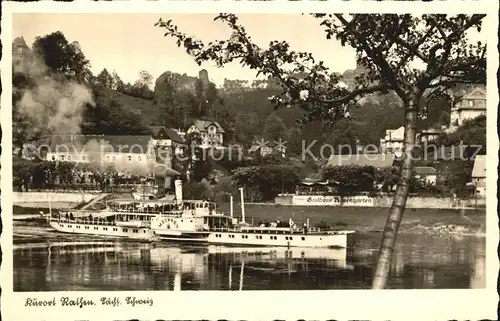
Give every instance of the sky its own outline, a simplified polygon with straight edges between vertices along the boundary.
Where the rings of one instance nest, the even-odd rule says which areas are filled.
[[[214,40],[227,40],[231,29],[219,21],[213,22],[214,14],[95,14],[13,14],[13,38],[23,36],[30,48],[36,36],[42,36],[60,30],[70,42],[78,41],[91,66],[92,71],[95,75],[105,68],[110,72],[115,70],[123,81],[134,83],[138,78],[140,70],[147,70],[155,79],[166,71],[185,73],[191,76],[197,76],[200,69],[206,69],[211,80],[219,86],[223,84],[225,78],[247,80],[251,81],[255,79],[256,72],[233,63],[223,68],[218,68],[211,63],[198,66],[191,57],[186,54],[184,49],[178,48],[173,38],[166,38],[162,29],[154,26],[160,17],[165,21],[170,19],[179,26],[179,30],[206,42]],[[257,45],[264,47],[272,40],[284,40],[290,43],[291,50],[311,52],[316,60],[323,60],[332,71],[342,72],[346,70],[355,68],[355,56],[352,48],[342,47],[338,41],[326,39],[319,20],[307,15],[248,14],[239,16],[240,21]]]

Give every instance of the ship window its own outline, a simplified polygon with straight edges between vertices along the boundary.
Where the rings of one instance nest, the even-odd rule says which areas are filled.
[[[305,238],[305,237],[301,237],[301,238],[304,242]]]
[[[289,237],[289,240],[293,240],[293,238],[291,237]]]
[[[273,236],[270,236],[270,239],[273,240],[274,239]]]
[[[86,226],[85,229],[89,229],[89,226]]]
[[[146,230],[143,230],[144,233],[146,233]]]
[[[76,228],[80,228],[79,224],[78,226],[77,224]]]
[[[72,227],[72,225],[68,225],[68,227]]]
[[[128,232],[128,229],[124,228],[123,227],[123,232]]]
[[[117,228],[113,228],[113,231],[117,231]]]
[[[134,233],[138,233],[138,230],[137,229],[133,229],[133,231]]]
[[[94,227],[95,230],[98,230],[98,227]]]
[[[103,230],[107,231],[107,227],[104,227]]]

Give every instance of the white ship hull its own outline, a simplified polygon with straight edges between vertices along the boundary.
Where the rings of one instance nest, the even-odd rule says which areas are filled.
[[[225,232],[184,232],[172,230],[154,230],[154,233],[164,240],[171,241],[199,242],[211,244],[253,246],[280,247],[284,247],[335,248],[347,248],[347,238],[351,231],[340,231],[330,234],[285,234],[263,233],[250,233],[243,231]]]
[[[119,227],[113,224],[106,225],[102,224],[97,225],[93,224],[66,222],[51,221],[50,226],[59,232],[77,234],[96,235],[101,236],[136,239],[143,240],[150,240],[155,238],[154,233],[148,228],[141,228]]]
[[[302,247],[342,248],[347,248],[347,235],[353,232],[349,231],[340,231],[335,234],[284,234],[262,233],[228,232],[212,232],[207,238],[207,242],[211,244],[241,245],[264,246]]]

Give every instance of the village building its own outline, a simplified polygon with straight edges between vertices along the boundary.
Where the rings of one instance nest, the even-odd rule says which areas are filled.
[[[22,66],[23,61],[25,62],[27,58],[31,56],[31,51],[23,37],[18,37],[13,40],[12,45],[12,61],[14,68],[15,71],[23,71],[24,67],[25,68],[29,66]]]
[[[486,155],[476,155],[472,172],[472,184],[475,188],[475,194],[480,197],[486,197]]]
[[[419,143],[424,145],[428,145],[431,144],[436,141],[439,136],[445,132],[441,129],[434,128],[431,128],[423,130],[419,133],[418,133],[416,138]]]
[[[69,162],[78,164],[74,171],[75,184],[95,184],[95,171],[100,172],[103,176],[106,172],[106,185],[120,186],[131,185],[137,186],[137,182],[150,193],[162,193],[173,188],[170,177],[180,174],[172,170],[170,160],[161,162],[157,160],[156,149],[151,136],[145,135],[75,135],[77,136],[67,135],[54,138],[40,145],[42,159],[53,162]]]
[[[224,141],[224,136],[225,132],[221,125],[218,122],[209,120],[194,120],[187,130],[185,134],[199,133],[201,137],[201,143],[200,147],[205,148],[222,148]]]
[[[465,120],[477,118],[482,115],[486,114],[486,88],[483,86],[475,86],[470,89],[462,96],[458,96],[454,97],[453,104],[451,109],[450,120],[450,128],[455,128],[463,124]]]
[[[436,185],[437,179],[437,170],[433,167],[425,166],[421,166],[423,167],[415,167],[414,170],[414,177],[418,179],[422,179],[426,184],[432,185]]]
[[[147,135],[137,135],[133,136],[123,135],[80,135],[67,139],[61,139],[54,141],[47,147],[46,156],[46,160],[53,161],[84,163],[91,163],[104,165],[111,164],[131,167],[137,165],[146,165],[156,160],[152,137]]]
[[[399,157],[403,153],[404,133],[404,126],[392,130],[390,129],[386,130],[385,137],[380,139],[380,151],[385,154],[394,154]]]
[[[151,132],[152,138],[152,143],[154,147],[159,148],[170,148],[172,152],[176,155],[182,155],[184,152],[184,147],[185,139],[179,133],[179,132],[174,129],[170,128],[166,128],[165,126],[148,126]]]

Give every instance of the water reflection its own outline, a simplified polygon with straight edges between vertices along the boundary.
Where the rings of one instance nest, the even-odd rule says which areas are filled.
[[[110,290],[289,290],[312,289],[366,289],[370,287],[379,243],[379,236],[358,235],[350,241],[349,250],[285,248],[243,248],[212,246],[194,247],[123,243],[107,241],[69,242],[24,246],[18,246],[14,251],[14,291]],[[480,288],[485,286],[485,248],[484,239],[466,239],[462,240],[400,236],[395,250],[389,287],[394,288]]]

